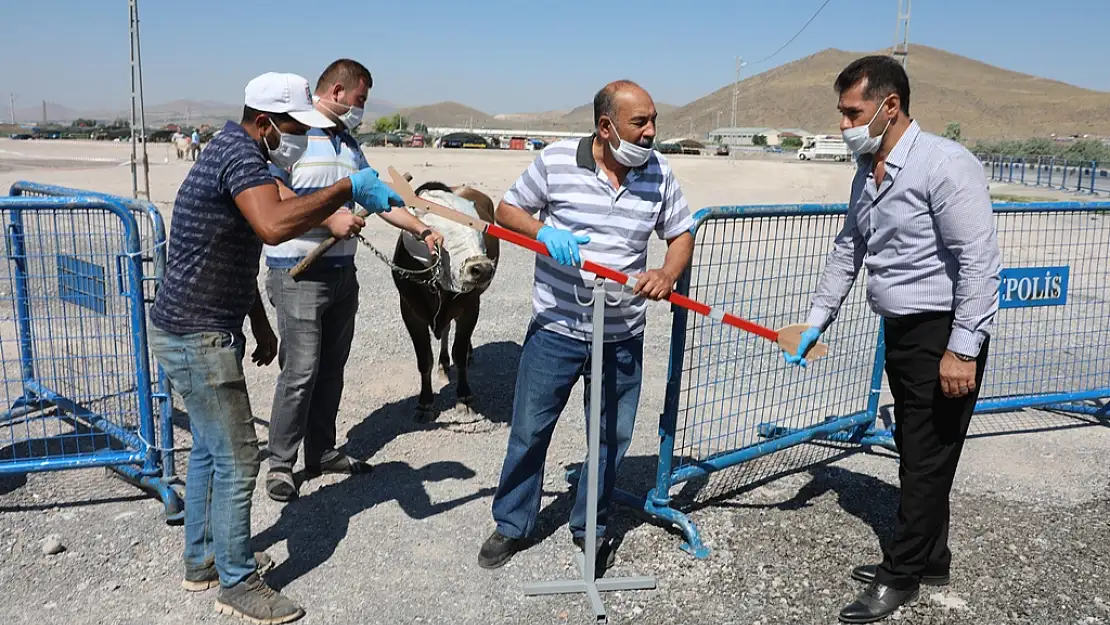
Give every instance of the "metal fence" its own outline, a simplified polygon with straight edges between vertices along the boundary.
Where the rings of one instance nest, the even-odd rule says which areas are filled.
[[[115,196],[20,181],[14,185],[4,203],[10,285],[8,319],[13,319],[22,349],[16,353],[7,348],[0,353],[9,396],[20,383],[27,389],[25,397],[8,402],[14,409],[0,419],[0,427],[7,429],[7,448],[0,450],[0,472],[19,472],[108,465],[126,479],[162,499],[168,523],[183,521],[181,498],[173,488],[176,478],[173,453],[172,408],[167,377],[150,354],[146,339],[146,306],[151,303],[165,267],[165,228],[160,212],[153,204]],[[43,395],[25,380],[42,383],[34,372],[45,367],[53,371],[77,372],[87,389],[67,376],[53,381],[63,388],[45,388],[53,395]],[[107,417],[88,403],[105,401],[109,396],[128,403]],[[10,374],[11,357],[19,356],[23,379],[15,380]],[[26,418],[28,400],[38,414]],[[103,395],[90,395],[94,384]]]
[[[978,154],[988,178],[995,181],[1029,186],[1049,188],[1087,194],[1110,194],[1110,169],[1096,161],[1071,160],[1053,157],[1022,157],[988,154]]]
[[[890,430],[878,424],[885,358],[880,320],[867,306],[864,285],[858,284],[845,300],[840,315],[821,339],[830,345],[830,355],[804,369],[784,364],[778,346],[701,316],[674,309],[666,399],[660,421],[660,441],[656,485],[644,497],[620,492],[617,498],[681,529],[686,540],[682,548],[701,558],[709,555],[692,520],[673,505],[670,490],[678,484],[816,439],[894,448]],[[1110,328],[1106,323],[1110,294],[1110,262],[1106,262],[1110,228],[1110,203],[995,204],[996,219],[1004,266],[1000,301],[983,388],[976,409],[979,413],[1041,407],[1106,418],[1110,405],[1099,400],[1110,398]],[[716,206],[696,213],[694,260],[676,288],[681,293],[773,328],[804,320],[833,238],[842,225],[847,205]]]

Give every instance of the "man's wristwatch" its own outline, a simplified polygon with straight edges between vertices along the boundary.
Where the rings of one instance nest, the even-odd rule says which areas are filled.
[[[423,240],[425,239],[432,234],[433,234],[433,230],[429,228],[427,228],[421,232],[418,236],[419,240]]]
[[[964,362],[972,362],[976,360],[976,357],[953,352],[956,358]]]

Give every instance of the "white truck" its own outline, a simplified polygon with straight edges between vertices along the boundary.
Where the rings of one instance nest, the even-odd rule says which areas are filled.
[[[837,162],[843,162],[848,160],[853,156],[840,135],[818,135],[804,138],[802,147],[797,150],[797,157],[799,161],[814,160],[833,160]]]

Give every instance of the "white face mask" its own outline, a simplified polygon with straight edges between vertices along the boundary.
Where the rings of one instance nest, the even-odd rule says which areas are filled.
[[[615,159],[622,165],[632,168],[639,167],[645,164],[651,156],[653,149],[652,147],[644,147],[637,144],[623,141],[617,132],[615,126],[611,125],[614,134],[618,139],[618,147],[614,149],[610,146],[612,152]]]
[[[341,123],[345,125],[348,130],[353,131],[358,128],[361,123],[364,112],[363,108],[345,105],[324,100],[314,95],[313,97],[314,101],[323,103],[328,109],[337,115]],[[341,114],[335,112],[332,104],[337,104],[340,106],[347,106],[347,111]]]
[[[279,167],[285,169],[291,168],[307,150],[308,140],[307,135],[294,135],[282,132],[271,119],[270,123],[279,134],[280,138],[277,148],[271,148],[267,139],[263,137],[263,142],[267,149],[269,160]]]
[[[881,134],[874,137],[870,135],[870,127],[886,103],[885,98],[869,122],[864,125],[850,128],[842,131],[843,140],[849,149],[856,154],[872,154],[881,146],[883,138],[892,120],[888,119]]]

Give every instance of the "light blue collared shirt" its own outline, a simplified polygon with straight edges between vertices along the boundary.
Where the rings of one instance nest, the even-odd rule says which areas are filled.
[[[849,207],[842,230],[836,237],[812,303],[807,322],[824,330],[835,318],[862,265],[867,267],[867,297],[872,310],[883,317],[896,317],[927,312],[956,312],[947,349],[962,355],[977,356],[992,327],[998,309],[1001,259],[988,184],[980,161],[961,144],[924,132],[914,120],[888,156],[883,179],[877,188],[871,154],[859,157]]]

